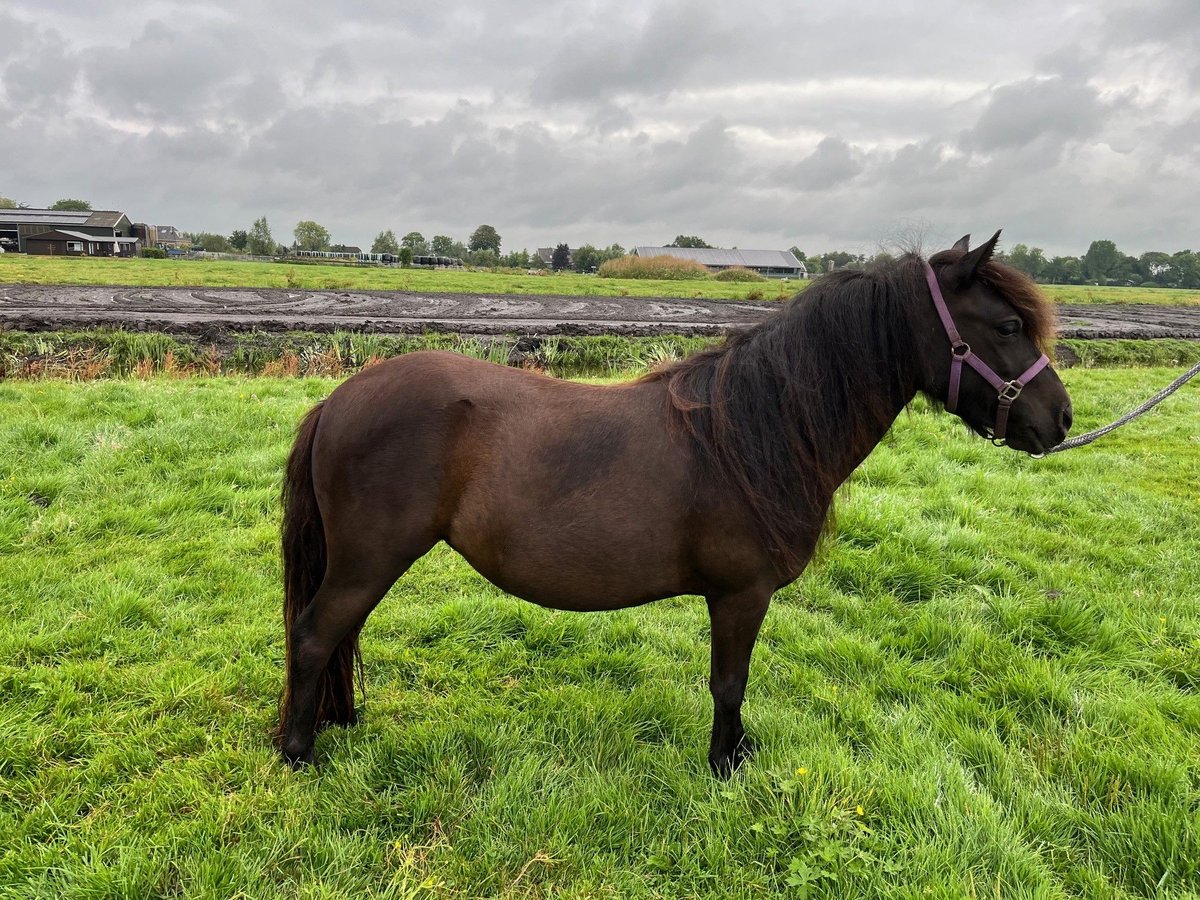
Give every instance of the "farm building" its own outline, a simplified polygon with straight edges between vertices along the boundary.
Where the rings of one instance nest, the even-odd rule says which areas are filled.
[[[765,277],[778,278],[806,278],[808,274],[805,266],[789,251],[767,250],[638,246],[632,251],[633,255],[642,257],[667,256],[699,262],[711,271],[716,272],[729,268],[740,267],[749,269]]]
[[[551,267],[553,263],[553,254],[555,248],[551,247],[545,248],[537,248],[535,256],[547,268]],[[573,266],[573,251],[568,250],[568,265]]]
[[[100,237],[71,230],[51,230],[24,237],[25,252],[32,255],[103,256],[113,256],[128,257],[137,255],[141,245],[140,238],[131,236],[111,237]]]
[[[27,252],[26,241],[30,236],[39,236],[56,231],[70,232],[83,236],[70,239],[75,242],[82,241],[97,244],[97,253],[83,252],[88,255],[113,255],[114,247],[126,246],[115,239],[134,237],[133,225],[127,215],[119,211],[101,210],[90,211],[33,209],[1,209],[0,214],[0,247],[7,251]]]
[[[175,226],[167,225],[147,226],[153,230],[153,245],[167,249],[183,249],[191,243],[187,238],[180,234]]]

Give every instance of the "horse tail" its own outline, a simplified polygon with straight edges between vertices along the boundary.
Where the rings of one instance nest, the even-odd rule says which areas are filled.
[[[292,633],[296,620],[314,598],[324,578],[327,565],[327,551],[322,517],[317,503],[312,476],[312,449],[323,405],[319,403],[309,411],[299,427],[287,464],[282,491],[283,520],[281,541],[284,593],[283,619],[284,623],[286,676],[278,727],[275,734],[276,742],[281,744],[285,733],[293,678]],[[356,629],[335,650],[325,670],[318,678],[316,725],[330,720],[348,722],[354,713],[353,676],[359,663]]]

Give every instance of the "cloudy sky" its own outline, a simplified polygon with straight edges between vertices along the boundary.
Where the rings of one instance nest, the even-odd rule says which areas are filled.
[[[866,0],[858,2],[532,2],[512,0],[437,5],[358,0],[356,4],[147,0],[138,4],[0,0],[0,194],[39,207],[65,195],[127,211],[134,219],[226,233],[266,214],[279,240],[302,218],[317,219],[341,242],[368,244],[382,228],[466,237],[478,223],[494,224],[506,250],[558,243],[653,244],[687,232],[724,246],[870,249],[917,228],[933,243],[1004,227],[1007,240],[1078,255],[1095,238],[1113,238],[1127,252],[1200,248],[1200,7],[1195,0],[1092,0],[1086,3]]]

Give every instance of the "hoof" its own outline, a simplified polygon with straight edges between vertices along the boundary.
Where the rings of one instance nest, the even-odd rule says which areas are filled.
[[[717,752],[710,753],[709,757],[710,767],[715,777],[722,780],[728,780],[744,763],[752,758],[755,752],[755,747],[751,739],[747,736],[743,736],[741,740],[730,750],[723,753]]]
[[[282,756],[284,761],[292,770],[296,771],[315,766],[314,751],[311,746],[306,749],[293,751],[286,749],[282,751]]]

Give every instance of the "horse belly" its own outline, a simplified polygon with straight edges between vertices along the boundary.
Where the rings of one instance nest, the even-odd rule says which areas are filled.
[[[603,610],[629,607],[689,591],[691,587],[680,547],[653,526],[630,524],[615,528],[593,520],[564,517],[548,512],[536,518],[494,519],[478,529],[456,529],[449,542],[485,578],[509,593],[548,608],[568,610]]]

